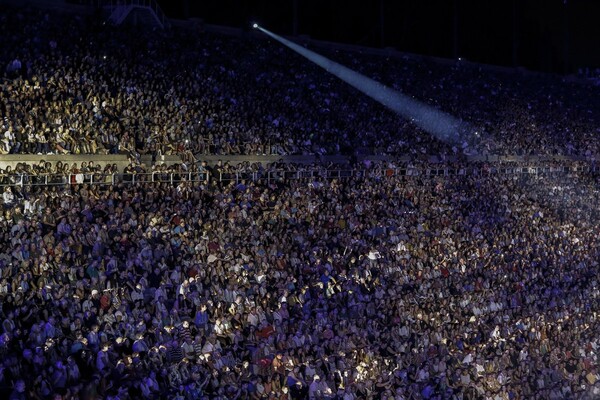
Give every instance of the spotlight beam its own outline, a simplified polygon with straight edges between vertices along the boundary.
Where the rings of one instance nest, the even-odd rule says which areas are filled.
[[[261,27],[257,26],[260,31],[323,68],[330,73],[372,98],[439,139],[446,142],[455,142],[459,140],[462,133],[466,133],[469,129],[466,123],[455,117],[401,93],[325,57],[290,41]]]

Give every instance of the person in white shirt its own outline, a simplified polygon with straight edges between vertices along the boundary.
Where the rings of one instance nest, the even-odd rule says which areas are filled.
[[[374,261],[375,261],[381,258],[381,255],[379,251],[373,248],[373,249],[370,250],[367,256],[369,260]]]
[[[14,142],[15,138],[15,136],[13,132],[9,129],[4,132],[4,138],[11,144]]]
[[[10,187],[6,187],[3,194],[3,203],[5,208],[11,208],[14,204],[14,195]]]

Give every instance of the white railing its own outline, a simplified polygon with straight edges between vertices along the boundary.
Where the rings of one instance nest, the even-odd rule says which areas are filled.
[[[599,167],[588,165],[584,166],[503,167],[470,167],[448,168],[417,167],[399,168],[357,169],[351,168],[339,169],[288,170],[280,169],[276,170],[245,172],[219,172],[217,176],[212,176],[207,172],[166,172],[158,171],[143,173],[114,173],[110,174],[98,173],[89,174],[85,173],[63,174],[54,173],[33,175],[22,174],[0,175],[0,187],[11,186],[60,186],[85,184],[104,185],[146,183],[166,183],[177,184],[184,182],[206,183],[214,179],[223,183],[240,183],[244,181],[272,183],[296,180],[336,179],[341,180],[353,178],[363,179],[372,178],[401,177],[420,177],[425,176],[434,177],[509,175],[542,175],[598,172]]]
[[[9,182],[0,183],[0,187],[13,186],[61,186],[85,184],[102,185],[113,185],[123,183],[165,183],[178,184],[182,182],[208,182],[210,178],[208,173],[195,172],[175,173],[172,172],[166,173],[156,171],[148,173],[113,173],[109,174],[97,173],[91,174],[83,173],[69,174],[58,174],[54,173],[33,175],[21,174],[14,174],[7,177]]]

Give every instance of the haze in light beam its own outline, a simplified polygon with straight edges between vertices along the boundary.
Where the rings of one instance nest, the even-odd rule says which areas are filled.
[[[403,94],[327,58],[292,42],[259,26],[255,25],[255,27],[277,41],[283,44],[323,68],[337,77],[415,124],[432,135],[445,142],[457,142],[462,135],[470,131],[468,124],[453,116]]]

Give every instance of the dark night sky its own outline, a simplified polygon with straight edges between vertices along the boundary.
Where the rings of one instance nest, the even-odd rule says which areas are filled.
[[[355,0],[159,0],[167,14],[174,17],[196,16],[208,23],[238,27],[247,26],[255,20],[274,32],[291,35],[294,31],[294,1],[297,5],[297,33],[309,35],[313,38],[376,47],[393,47],[401,51],[451,58],[457,55],[472,61],[499,65],[520,66],[536,70],[560,72],[568,72],[582,66],[600,67],[600,0],[541,0]],[[383,14],[383,31],[380,22]]]

